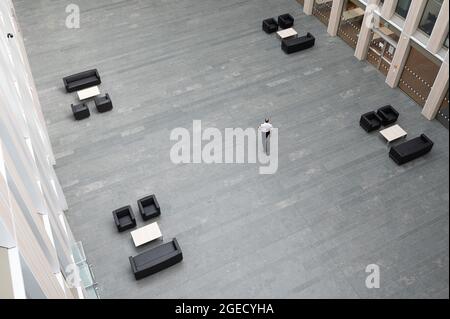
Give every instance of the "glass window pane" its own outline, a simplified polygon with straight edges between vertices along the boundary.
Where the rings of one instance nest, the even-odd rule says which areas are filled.
[[[398,2],[395,11],[397,14],[404,18],[406,18],[412,0],[398,0]]]
[[[449,48],[449,34],[448,34],[444,42],[444,47]]]
[[[424,12],[419,25],[419,29],[426,33],[426,34],[431,35],[433,29],[443,2],[443,0],[428,0],[427,4],[425,8]]]

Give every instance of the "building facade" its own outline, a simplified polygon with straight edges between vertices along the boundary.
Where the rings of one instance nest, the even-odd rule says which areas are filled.
[[[449,125],[449,95],[448,91],[449,71],[449,59],[448,55],[449,37],[449,0],[297,0],[303,7],[305,14],[315,16],[327,26],[328,33],[332,36],[339,36],[350,46],[354,49],[354,56],[360,60],[366,60],[386,77],[386,84],[392,88],[398,87],[421,107],[423,116],[429,120],[438,119],[447,129]]]
[[[1,0],[0,5],[0,170],[0,299],[19,298],[41,299],[46,298],[96,298],[96,293],[91,274],[81,244],[76,242],[71,232],[65,216],[68,207],[53,167],[55,161],[41,108],[31,72],[19,27],[16,20],[12,0]]]

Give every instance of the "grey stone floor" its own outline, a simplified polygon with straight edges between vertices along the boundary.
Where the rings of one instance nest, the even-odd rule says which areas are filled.
[[[372,66],[353,57],[353,50],[339,38],[327,36],[325,27],[316,18],[304,15],[295,0],[153,0],[78,0],[81,10],[81,28],[73,31],[64,27],[66,5],[73,1],[14,0],[26,43],[57,160],[56,168],[70,207],[67,216],[75,236],[83,242],[89,260],[94,265],[101,298],[231,297],[316,298],[414,298],[449,298],[449,132],[436,121],[429,122],[421,116],[419,107],[398,89],[388,89],[382,76]],[[171,129],[178,127],[190,128],[194,119],[203,120],[203,127],[256,127],[268,115],[280,131],[279,169],[276,175],[262,176],[255,165],[173,165],[169,158]],[[113,209],[130,203],[137,210],[136,199],[151,193],[156,193],[162,208],[162,217],[158,220],[165,239],[177,237],[184,253],[184,262],[136,283],[131,272],[127,256],[138,254],[128,233],[117,234],[111,215]],[[367,134],[358,126],[359,114],[390,103],[400,111],[399,123],[413,138],[424,132],[435,141],[435,149],[425,157],[401,167],[396,166],[388,157],[388,148],[376,134]],[[62,76],[93,67],[99,68],[103,80],[101,91],[110,93],[116,109],[106,114],[93,113],[90,119],[80,122],[72,120],[70,106],[76,95],[63,93]],[[288,56],[281,52],[278,38],[260,31],[261,19],[290,11],[296,17],[296,28],[301,34],[311,31],[317,39],[314,49]],[[365,286],[365,266],[375,263],[381,267],[381,288],[369,290]],[[138,217],[138,227],[145,224]]]

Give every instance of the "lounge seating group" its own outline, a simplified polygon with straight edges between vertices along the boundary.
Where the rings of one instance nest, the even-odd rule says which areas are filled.
[[[430,152],[434,144],[425,134],[421,134],[421,136],[405,142],[392,146],[389,151],[389,156],[397,165],[402,165],[420,157]],[[382,126],[388,126],[395,123],[399,117],[398,111],[390,105],[386,105],[375,111],[368,112],[362,115],[360,119],[360,126],[367,132],[371,132],[377,130]],[[388,137],[393,140],[398,140],[403,134],[406,138],[406,132],[397,125],[394,125],[380,132],[381,135],[387,135],[387,130],[391,131]],[[392,133],[392,131],[400,132],[400,134]]]
[[[68,93],[77,91],[79,99],[84,102],[80,104],[71,105],[75,120],[81,120],[90,117],[89,105],[85,102],[89,98],[93,98],[98,112],[102,113],[113,110],[113,105],[110,97],[108,93],[103,96],[97,95],[101,93],[96,86],[102,83],[99,73],[97,69],[93,69],[62,78],[66,90]]]
[[[138,280],[150,275],[154,274],[182,261],[183,257],[181,249],[175,237],[171,242],[162,244],[143,252],[137,256],[129,257],[131,268],[136,280]],[[125,206],[112,212],[115,224],[119,232],[123,232],[136,227],[137,223],[131,206]],[[161,216],[161,209],[155,195],[153,194],[138,200],[137,203],[143,222]],[[131,234],[135,243],[136,247],[146,244],[151,241],[154,241],[156,237],[163,238],[157,223],[153,223],[132,232]],[[157,231],[158,236],[152,237],[151,231]],[[135,240],[140,241],[137,245]]]
[[[296,37],[285,39],[282,40],[281,49],[287,54],[289,54],[304,50],[313,47],[315,43],[315,37],[311,34],[308,31],[307,35],[300,37]]]
[[[263,31],[269,34],[276,32],[281,40],[281,49],[287,54],[298,52],[312,47],[315,45],[315,38],[312,34],[308,32],[305,36],[298,37],[297,31],[291,28],[293,27],[295,20],[293,16],[287,13],[279,16],[277,20],[274,18],[270,18],[263,20],[262,27]],[[283,31],[277,32],[280,27]]]
[[[393,147],[390,150],[389,155],[392,160],[399,165],[402,165],[413,160],[422,156],[430,152],[434,144],[425,134],[421,134],[421,136],[408,141]]]

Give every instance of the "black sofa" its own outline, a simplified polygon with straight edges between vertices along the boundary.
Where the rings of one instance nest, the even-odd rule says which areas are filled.
[[[382,119],[373,111],[372,111],[362,115],[360,119],[360,125],[365,131],[369,133],[380,128],[382,124]]]
[[[71,106],[73,114],[76,120],[81,120],[89,117],[90,116],[90,112],[88,107],[86,103],[82,103],[80,104],[75,104],[77,105],[72,104]]]
[[[118,230],[120,232],[136,227],[136,220],[132,209],[131,206],[127,206],[116,210],[112,212],[115,223]]]
[[[101,113],[109,111],[113,109],[112,101],[111,100],[109,94],[104,95],[106,96],[95,96],[94,99],[95,104],[98,111],[99,112]]]
[[[381,120],[383,126],[389,125],[394,123],[398,120],[399,114],[391,105],[386,105],[377,110],[377,114]]]
[[[424,133],[421,136],[408,141],[398,145],[391,148],[389,154],[390,158],[399,165],[402,165],[406,163],[424,155],[431,151],[434,144]]]
[[[281,29],[285,29],[290,28],[294,25],[294,18],[289,14],[283,14],[278,17],[278,24]]]
[[[130,264],[136,280],[141,279],[156,273],[176,264],[182,261],[183,257],[181,249],[175,237],[171,242],[167,243],[161,245],[146,251],[134,257],[129,257]]]
[[[265,19],[262,24],[262,28],[266,33],[270,34],[275,32],[278,31],[278,24],[274,18],[268,18],[270,19]]]
[[[97,85],[101,84],[101,79],[97,70],[98,69],[93,69],[69,76],[63,78],[64,85],[67,92],[72,92],[77,91]]]
[[[161,210],[158,202],[155,195],[151,195],[137,201],[141,216],[142,216],[143,220],[147,221],[148,220],[160,216],[161,212]]]
[[[304,50],[313,47],[315,43],[315,39],[313,35],[312,35],[308,32],[306,36],[305,36],[294,38],[283,39],[281,45],[282,50],[287,54],[289,54]]]

